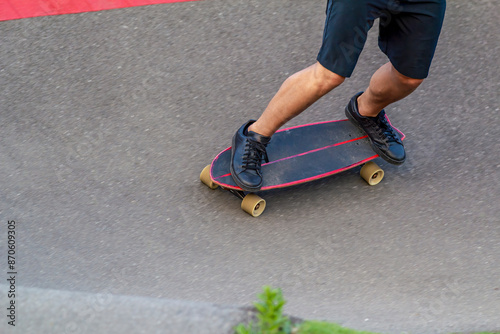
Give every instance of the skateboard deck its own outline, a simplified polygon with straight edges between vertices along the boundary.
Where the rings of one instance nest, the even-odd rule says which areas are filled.
[[[262,164],[262,171],[264,178],[263,186],[260,191],[282,188],[317,180],[365,164],[379,157],[372,149],[367,135],[346,119],[301,125],[284,129],[275,133],[267,147],[269,162]],[[218,154],[212,162],[204,171],[200,177],[202,181],[212,188],[219,186],[243,199],[252,198],[252,203],[263,199],[253,194],[246,195],[241,188],[236,185],[231,176],[230,169],[231,146]],[[372,162],[367,169],[378,171],[367,178],[362,175],[369,184],[378,184],[383,176],[383,171]],[[396,129],[401,139],[406,138],[404,134]],[[260,201],[260,207],[265,206],[265,202]]]

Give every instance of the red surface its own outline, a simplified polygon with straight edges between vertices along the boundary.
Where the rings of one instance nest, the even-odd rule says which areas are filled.
[[[168,3],[194,1],[198,0],[0,0],[0,21],[42,16],[68,14],[112,9],[148,5]]]

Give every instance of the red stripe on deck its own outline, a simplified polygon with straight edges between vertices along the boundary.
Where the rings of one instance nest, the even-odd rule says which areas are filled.
[[[348,140],[330,145],[308,151],[294,155],[286,157],[266,163],[262,164],[262,166],[268,165],[287,160],[317,152],[338,146],[352,142],[363,139],[368,138],[368,137],[369,136],[365,135],[360,137]],[[232,174],[229,173],[227,174],[216,177],[213,177],[211,173],[211,176],[214,181],[215,180],[223,178],[228,176]],[[219,154],[213,161],[217,160],[220,155],[221,154],[230,149],[230,147]]]
[[[329,172],[318,175],[314,177],[311,177],[300,180],[273,186],[264,187],[260,190],[268,190],[288,187],[294,185],[296,185],[316,180],[342,172],[355,167],[361,165],[378,157],[379,157],[377,153],[376,155],[345,167]]]
[[[328,149],[334,147],[349,143],[355,141],[363,139],[369,137],[366,135],[361,137],[341,142],[323,147],[312,150],[298,154],[280,159],[263,164],[264,165],[272,164],[275,163],[286,160],[305,155],[309,154]]]
[[[31,17],[54,15],[70,14],[94,11],[106,10],[120,8],[168,3],[194,1],[200,0],[0,0],[0,21],[26,18]]]

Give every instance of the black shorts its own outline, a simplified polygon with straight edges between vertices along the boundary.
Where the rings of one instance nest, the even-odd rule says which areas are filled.
[[[323,43],[317,58],[321,65],[333,72],[344,77],[348,77],[352,74],[366,40],[368,31],[372,26],[375,19],[380,18],[379,47],[388,57],[392,64],[400,73],[411,78],[422,79],[427,77],[442,26],[446,5],[446,0],[328,0],[326,14],[326,19],[323,38]]]

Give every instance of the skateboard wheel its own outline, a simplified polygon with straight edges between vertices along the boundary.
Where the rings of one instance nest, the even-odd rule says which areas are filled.
[[[252,193],[247,195],[243,198],[241,205],[242,210],[254,217],[256,217],[260,216],[263,212],[266,206],[266,201],[260,197]]]
[[[377,164],[372,161],[369,162],[365,164],[364,164],[360,171],[360,174],[363,179],[370,185],[376,185],[381,182],[384,176],[384,172]]]
[[[213,182],[210,176],[210,171],[211,165],[207,165],[202,171],[200,175],[200,180],[211,189],[215,189],[219,186]]]

